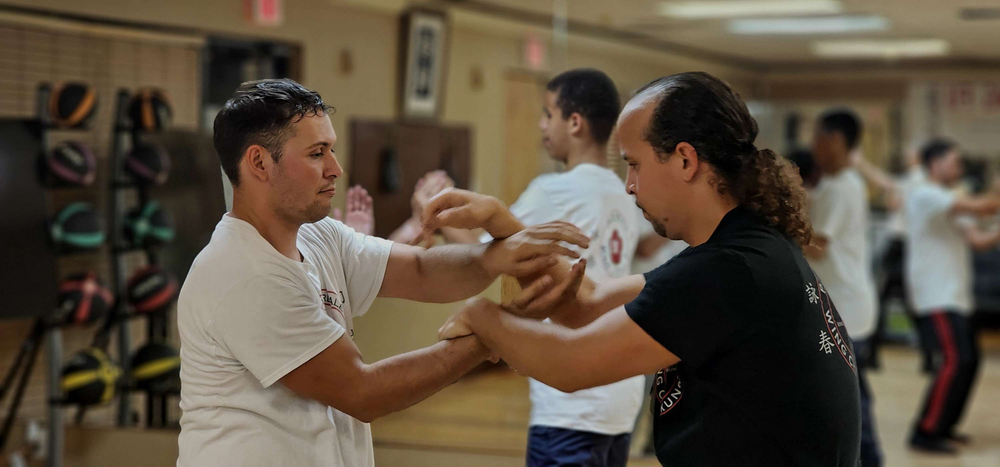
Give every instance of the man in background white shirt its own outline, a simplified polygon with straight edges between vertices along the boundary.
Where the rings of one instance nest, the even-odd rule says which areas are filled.
[[[850,155],[861,139],[862,129],[860,120],[849,110],[833,110],[819,117],[813,143],[814,160],[822,172],[822,177],[811,194],[809,213],[813,225],[815,246],[803,248],[807,259],[832,298],[854,343],[855,353],[859,359],[858,372],[861,395],[862,421],[861,461],[863,467],[878,467],[882,462],[878,439],[871,412],[870,391],[864,374],[865,366],[866,344],[876,325],[876,296],[867,243],[868,221],[867,189],[863,180],[851,164]]]
[[[968,438],[955,432],[955,427],[965,408],[979,365],[979,352],[970,318],[974,311],[971,249],[990,249],[1000,243],[1000,231],[985,232],[977,227],[974,216],[995,214],[1000,208],[1000,199],[993,197],[969,197],[956,194],[953,190],[962,175],[962,164],[956,143],[941,139],[929,142],[922,150],[921,160],[926,172],[926,182],[913,189],[905,201],[905,217],[908,229],[908,247],[906,251],[906,275],[922,338],[932,343],[931,347],[941,355],[941,361],[914,426],[910,444],[916,449],[948,453],[956,452],[952,442],[966,443]]]
[[[592,69],[577,69],[562,73],[548,82],[539,125],[544,146],[552,158],[565,164],[565,172],[544,174],[533,180],[510,208],[510,212],[525,226],[564,220],[578,227],[591,238],[591,247],[580,254],[587,259],[587,276],[597,282],[631,274],[632,261],[640,240],[640,224],[646,222],[620,177],[607,167],[608,143],[620,110],[620,101],[614,82],[602,72]],[[567,394],[533,379],[529,381],[532,406],[527,453],[528,467],[583,465],[599,467],[626,466],[630,437],[644,396],[644,376],[638,376],[604,386]],[[470,231],[446,228],[441,231],[450,242],[469,243],[490,240],[490,235],[480,236]],[[651,242],[664,243],[658,235],[650,235]]]

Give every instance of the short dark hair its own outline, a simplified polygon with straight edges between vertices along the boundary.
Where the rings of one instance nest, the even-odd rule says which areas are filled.
[[[666,160],[683,141],[696,149],[699,161],[708,162],[717,177],[714,182],[719,193],[729,195],[742,205],[800,245],[810,244],[812,229],[806,210],[806,195],[798,176],[790,162],[768,149],[758,149],[754,144],[758,131],[758,126],[741,97],[722,80],[703,72],[686,72],[654,80],[636,91],[637,96],[645,95],[654,100],[655,106],[643,138],[652,146],[660,161]]]
[[[942,138],[937,138],[932,140],[923,146],[920,154],[921,158],[921,162],[924,167],[929,169],[934,162],[942,158],[957,147],[957,144],[953,141]]]
[[[255,144],[262,146],[270,152],[275,163],[280,159],[282,146],[288,138],[290,125],[307,116],[330,114],[335,110],[324,103],[320,95],[289,79],[266,79],[246,82],[240,85],[232,98],[227,101],[214,120],[214,144],[224,171],[234,187],[239,185],[239,163],[247,148]]]
[[[861,121],[854,112],[848,109],[829,110],[820,116],[820,127],[827,132],[837,132],[842,134],[849,150],[855,148],[861,137],[863,129]]]
[[[577,113],[588,121],[592,138],[598,143],[603,144],[608,141],[617,119],[621,107],[618,91],[613,81],[604,73],[595,69],[576,69],[562,73],[551,80],[547,85],[547,90],[557,94],[556,102],[565,120],[573,113]]]
[[[785,157],[798,168],[800,176],[805,180],[813,176],[816,170],[815,160],[812,154],[809,150],[801,148],[796,148]]]

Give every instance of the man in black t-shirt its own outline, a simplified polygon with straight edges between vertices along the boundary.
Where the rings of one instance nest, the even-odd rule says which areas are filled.
[[[704,73],[684,73],[659,79],[639,90],[619,116],[619,143],[628,166],[627,189],[659,234],[692,246],[650,273],[595,284],[581,276],[586,263],[552,266],[542,278],[520,278],[526,289],[506,308],[481,299],[472,301],[440,329],[442,339],[474,333],[513,368],[567,393],[658,370],[651,395],[657,456],[662,464],[674,466],[858,466],[860,436],[860,410],[855,358],[846,330],[831,299],[802,256],[801,248],[811,237],[803,190],[792,166],[772,152],[753,147],[758,127],[738,95],[720,80]],[[432,201],[422,217],[427,230],[445,225],[464,228],[503,225],[505,231],[517,231],[516,220],[493,198],[462,191],[449,191]],[[532,320],[548,316],[555,324]]]
[[[652,394],[655,441],[658,457],[666,465],[854,465],[859,450],[859,396],[855,373],[855,359],[844,326],[823,287],[793,244],[742,206],[729,211],[707,242],[684,251],[668,263],[645,275],[646,285],[637,298],[625,306],[629,317],[655,340],[676,355],[681,362],[656,374]]]

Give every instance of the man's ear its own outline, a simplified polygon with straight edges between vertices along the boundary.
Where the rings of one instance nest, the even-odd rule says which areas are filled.
[[[680,158],[682,170],[682,177],[684,181],[691,181],[695,176],[700,165],[700,162],[697,151],[692,145],[686,142],[682,142],[677,144],[675,149],[676,155]]]
[[[587,121],[578,113],[575,112],[570,115],[568,119],[568,123],[569,133],[575,137],[583,133],[581,132],[587,131]]]
[[[244,152],[241,165],[247,175],[260,181],[264,181],[268,180],[271,167],[273,163],[270,152],[265,148],[259,145],[254,144],[249,146]]]

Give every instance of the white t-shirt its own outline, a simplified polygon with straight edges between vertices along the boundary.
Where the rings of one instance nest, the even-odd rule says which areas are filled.
[[[812,194],[809,213],[814,231],[828,238],[829,242],[823,260],[807,259],[829,293],[852,338],[858,340],[867,339],[875,329],[877,300],[867,243],[868,213],[865,184],[855,169],[847,168],[836,174],[824,176]]]
[[[587,259],[587,276],[596,281],[621,277],[631,273],[631,264],[639,238],[640,222],[646,222],[620,178],[611,170],[592,164],[579,164],[568,172],[541,175],[532,182],[510,208],[511,213],[527,226],[560,220],[568,222],[576,226],[591,239],[589,248],[580,254]],[[567,393],[555,389],[533,379],[529,379],[532,408],[530,425],[554,427],[610,435],[616,435],[631,432],[642,403],[645,385],[644,376],[637,376],[604,386]],[[482,240],[489,241],[488,235]]]
[[[301,226],[296,244],[304,260],[298,263],[282,255],[248,223],[226,214],[217,226],[210,241],[194,261],[179,296],[178,325],[181,342],[181,410],[178,466],[375,466],[369,425],[322,403],[298,396],[277,381],[345,335],[353,338],[353,318],[364,313],[376,297],[383,279],[392,242],[360,234],[330,218]]]
[[[948,214],[956,199],[955,194],[936,183],[928,182],[914,189],[907,198],[905,208],[908,227],[908,245],[906,249],[906,279],[916,313],[923,315],[940,310],[954,311],[968,315],[973,312],[972,269],[971,249],[966,242],[959,225],[971,220],[967,218],[953,218]]]
[[[903,205],[891,215],[889,223],[889,228],[894,237],[899,238],[906,238],[907,232],[906,211],[905,204],[911,192],[917,187],[926,182],[926,176],[922,167],[918,165],[910,168],[905,174],[897,178],[896,183],[898,190],[898,194],[903,201]]]

